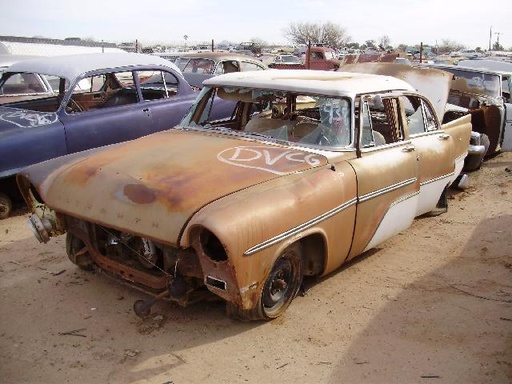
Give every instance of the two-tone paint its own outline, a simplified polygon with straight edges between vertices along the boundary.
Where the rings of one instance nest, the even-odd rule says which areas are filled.
[[[300,276],[323,276],[353,258],[410,226],[414,218],[435,208],[444,191],[459,175],[467,150],[471,128],[468,116],[441,127],[436,117],[437,130],[409,136],[406,118],[396,115],[405,129],[403,141],[365,148],[360,145],[361,125],[352,119],[354,143],[344,148],[311,146],[254,135],[242,130],[199,126],[205,101],[199,97],[180,127],[108,148],[73,155],[28,168],[17,177],[20,189],[35,213],[30,220],[40,241],[68,232],[68,256],[82,268],[94,264],[145,291],[184,305],[195,300],[197,293],[204,289],[224,299],[237,316],[248,319],[277,317],[286,308],[261,310],[265,302],[294,282],[286,280],[295,269],[286,267],[286,261],[300,254]],[[380,92],[419,96],[412,86],[399,79],[365,74],[297,70],[224,75],[207,81],[202,94],[215,87],[263,88],[284,92],[339,96],[354,100],[362,94]],[[137,254],[150,268],[139,268],[128,261],[128,254]],[[124,254],[117,251],[119,242],[125,242]],[[250,103],[245,93],[243,102]]]

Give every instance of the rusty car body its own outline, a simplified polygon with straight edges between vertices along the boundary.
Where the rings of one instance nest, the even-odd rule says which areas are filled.
[[[172,127],[179,123],[198,95],[186,81],[177,67],[168,61],[155,56],[130,53],[99,53],[35,58],[14,63],[4,73],[0,80],[0,93],[22,79],[19,85],[26,86],[30,78],[44,78],[48,92],[35,94],[0,106],[0,219],[8,216],[14,201],[21,200],[15,182],[15,174],[26,166],[56,157],[96,147],[133,139]],[[222,112],[222,105],[214,110]]]
[[[467,152],[471,129],[470,117],[466,115],[443,126],[439,121],[433,104],[406,82],[393,77],[367,74],[308,70],[270,70],[227,74],[207,80],[197,100],[179,126],[167,131],[113,146],[54,160],[28,168],[18,175],[18,185],[33,212],[29,220],[36,237],[42,242],[66,233],[67,253],[72,262],[83,268],[97,266],[159,299],[171,300],[185,305],[207,294],[214,294],[226,301],[229,315],[243,320],[272,319],[281,315],[297,293],[304,277],[324,276],[359,255],[409,227],[416,217],[445,206],[444,193],[460,173]],[[208,116],[214,98],[235,101],[236,105],[230,118],[221,120]],[[147,315],[154,300],[135,302],[136,314]]]
[[[338,60],[335,50],[329,47],[313,45],[311,45],[306,48],[303,57],[299,58],[299,62],[290,62],[284,61],[271,63],[268,67],[275,69],[304,69],[321,70],[334,71],[338,69],[340,65],[340,60]]]
[[[512,149],[509,144],[512,140],[512,105],[507,98],[510,90],[508,86],[510,74],[490,69],[447,64],[422,64],[426,66],[439,69],[452,73],[454,77],[450,90],[448,105],[454,105],[460,107],[447,110],[445,116],[449,118],[454,115],[458,115],[462,112],[471,114],[472,118],[473,131],[472,140],[475,145],[485,145],[485,151],[479,156],[468,157],[465,169],[469,171],[478,169],[484,159],[495,155],[500,151],[508,151]]]
[[[174,62],[182,72],[185,78],[190,85],[201,89],[203,81],[209,78],[222,74],[234,72],[240,72],[260,70],[264,70],[268,69],[266,64],[254,57],[242,54],[227,52],[196,52],[181,54]]]
[[[422,65],[414,68],[409,65],[390,63],[362,63],[358,64],[344,64],[339,70],[344,71],[369,73],[393,76],[408,82],[415,88],[432,100],[437,100],[436,94],[443,94],[443,101],[447,98],[448,102],[435,102],[435,107],[439,120],[446,123],[466,114],[470,114],[473,128],[463,171],[476,171],[481,165],[486,155],[491,156],[499,149],[510,150],[508,143],[512,140],[505,136],[511,134],[511,113],[504,110],[508,108],[503,97],[499,96],[499,73],[480,70],[467,70],[462,67],[445,65]],[[492,87],[485,93],[476,89],[470,89],[467,83],[478,82],[481,76],[488,78]],[[440,76],[448,79],[443,89],[439,87],[438,82],[424,81],[433,76]],[[469,107],[469,100],[474,100]]]

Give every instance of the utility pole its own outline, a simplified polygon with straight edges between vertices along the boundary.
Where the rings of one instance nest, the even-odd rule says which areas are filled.
[[[492,37],[492,25],[490,28],[489,39],[489,43],[488,50],[491,51],[492,47],[491,43]]]
[[[500,47],[499,40],[500,35],[504,33],[498,32],[496,32],[493,34],[497,35],[496,46],[498,48]]]

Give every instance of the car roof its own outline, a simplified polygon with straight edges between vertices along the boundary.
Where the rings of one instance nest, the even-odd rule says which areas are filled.
[[[491,69],[476,67],[467,66],[455,64],[441,64],[436,63],[432,64],[421,64],[432,68],[447,69],[460,70],[462,71],[478,73],[496,74],[498,75],[502,73],[501,71]]]
[[[28,55],[18,55],[4,54],[0,54],[0,67],[7,67],[17,62],[24,60],[32,59],[37,57],[38,56]]]
[[[486,70],[488,70],[500,73],[512,73],[512,62],[507,62],[495,60],[476,59],[474,60],[465,60],[459,61],[459,65],[466,67],[476,68]]]
[[[255,71],[231,73],[220,75],[204,81],[204,86],[232,86],[265,89],[277,89],[281,90],[322,94],[334,96],[355,96],[356,94],[398,90],[414,91],[413,87],[406,82],[395,77],[379,75],[336,71],[310,70],[303,69],[297,70],[273,69],[266,71]]]
[[[213,52],[210,51],[206,52],[202,52],[190,53],[180,54],[178,58],[207,58],[215,60],[247,60],[260,62],[259,60],[247,55],[235,53],[227,52]]]
[[[99,53],[79,54],[56,56],[25,60],[12,64],[7,71],[12,72],[30,72],[39,73],[47,75],[54,75],[72,80],[84,73],[91,71],[100,69],[117,68],[128,66],[150,66],[152,65],[169,68],[181,73],[177,66],[169,61],[158,56],[125,52],[127,53]]]

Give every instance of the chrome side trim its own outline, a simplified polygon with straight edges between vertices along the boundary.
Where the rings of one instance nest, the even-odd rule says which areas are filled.
[[[335,215],[344,210],[357,203],[357,198],[354,198],[341,205],[330,210],[319,216],[299,225],[273,237],[250,248],[244,252],[244,256],[249,256],[255,253],[271,246],[286,239],[321,222]]]
[[[422,186],[438,181],[448,178],[452,177],[456,174],[454,172],[450,172],[450,173],[431,179],[425,181],[420,183],[420,186]]]
[[[392,185],[386,187],[366,194],[359,197],[359,202],[364,202],[371,199],[390,192],[411,184],[416,183],[417,179],[418,178],[414,177]]]

